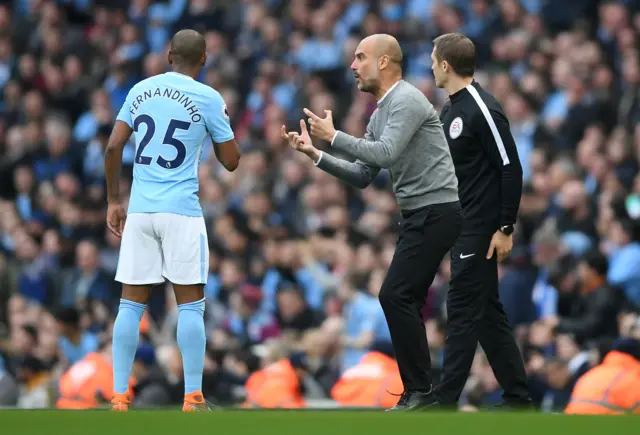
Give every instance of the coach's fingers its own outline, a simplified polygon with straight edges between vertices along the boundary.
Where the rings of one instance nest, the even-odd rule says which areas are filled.
[[[307,125],[304,119],[301,119],[300,121],[301,135],[308,134]]]
[[[317,120],[322,119],[307,108],[304,108],[303,111],[309,118],[313,120]]]
[[[291,139],[291,134],[296,133],[294,132],[288,132],[286,131],[286,127],[283,125],[281,129],[281,136],[284,140],[288,140],[287,141]]]
[[[330,110],[324,110],[326,117],[325,119],[329,119],[332,120],[332,111]]]
[[[309,123],[309,128],[308,132],[306,129],[304,133],[307,133],[307,135],[316,136],[317,132],[316,125],[315,127],[315,122],[313,119],[309,118],[307,122]]]
[[[487,257],[485,258],[489,259],[492,258],[493,255],[496,248],[495,243],[495,242],[492,238],[489,249],[487,253]]]
[[[302,149],[309,144],[308,143],[303,137],[298,137],[295,143],[295,145],[296,149],[300,150],[304,150]]]

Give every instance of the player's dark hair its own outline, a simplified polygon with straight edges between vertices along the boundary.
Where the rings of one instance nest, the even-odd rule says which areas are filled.
[[[178,31],[172,38],[170,48],[173,61],[176,65],[185,66],[197,66],[202,57],[206,52],[206,43],[204,37],[198,31],[188,29]]]
[[[476,66],[476,48],[474,43],[467,37],[459,33],[449,33],[439,36],[434,40],[435,54],[436,59],[440,62],[445,61],[451,66],[455,73],[462,77],[471,77],[474,75]]]

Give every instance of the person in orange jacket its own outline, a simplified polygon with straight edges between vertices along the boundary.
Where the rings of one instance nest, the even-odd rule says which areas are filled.
[[[59,390],[60,396],[56,404],[57,409],[90,409],[97,408],[103,404],[109,403],[113,394],[113,376],[111,350],[111,342],[103,344],[98,351],[87,354],[84,358],[72,365],[61,377],[59,383]],[[132,377],[130,384],[134,383]]]
[[[366,354],[357,365],[346,371],[332,389],[330,396],[342,406],[351,407],[379,407],[390,408],[396,404],[398,398],[392,393],[395,391],[400,393],[404,390],[397,363],[387,355],[374,351]]]
[[[242,406],[245,408],[303,408],[307,405],[302,394],[302,380],[306,373],[306,371],[303,364],[298,364],[294,361],[286,358],[273,363],[254,373],[250,376],[245,385],[247,394],[247,398],[245,402]]]
[[[624,339],[615,343],[612,350],[607,354],[602,363],[584,374],[578,381],[574,389],[569,403],[565,410],[565,414],[620,414],[629,413],[640,414],[640,341],[632,339]]]

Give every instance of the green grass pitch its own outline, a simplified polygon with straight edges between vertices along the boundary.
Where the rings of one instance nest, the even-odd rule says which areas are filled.
[[[81,435],[163,435],[194,435],[198,434],[227,435],[349,435],[358,434],[375,435],[379,434],[392,435],[417,434],[422,435],[572,435],[636,435],[640,434],[640,416],[574,416],[539,414],[501,413],[433,413],[393,414],[381,412],[361,411],[216,411],[209,413],[184,414],[177,411],[133,411],[125,414],[102,411],[26,411],[0,411],[0,433],[10,435]]]

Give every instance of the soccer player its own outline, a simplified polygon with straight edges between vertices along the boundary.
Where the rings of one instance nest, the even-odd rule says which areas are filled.
[[[205,307],[203,288],[207,278],[209,257],[207,235],[198,195],[198,170],[202,146],[206,136],[211,135],[216,156],[227,170],[234,171],[239,163],[240,153],[231,128],[225,103],[218,92],[195,80],[206,61],[206,44],[202,35],[192,30],[181,30],[172,37],[168,59],[173,71],[143,80],[131,89],[115,123],[105,154],[105,167],[108,197],[107,226],[114,234],[122,238],[116,280],[123,284],[122,298],[113,331],[114,410],[126,411],[130,402],[128,391],[129,378],[139,338],[139,324],[154,284],[170,281],[174,287],[179,313],[177,340],[183,358],[185,391],[183,411],[188,412],[208,409],[201,390],[206,342],[203,314]],[[132,132],[135,132],[136,149],[132,187],[128,213],[124,212],[118,188],[122,159],[122,151]]]

